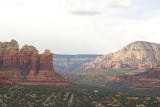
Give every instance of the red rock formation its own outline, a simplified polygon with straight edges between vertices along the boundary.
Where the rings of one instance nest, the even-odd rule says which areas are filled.
[[[4,87],[8,86],[12,84],[10,81],[6,79],[6,76],[4,72],[0,72],[0,87]]]
[[[28,46],[26,45],[24,46],[23,46],[19,53],[18,58],[19,67],[22,69],[25,69],[29,67],[30,69],[31,67],[35,69],[39,66],[37,65],[36,65],[38,61],[38,50],[36,50],[36,48],[32,46]],[[36,60],[34,59],[37,58]]]
[[[107,76],[107,80],[112,81],[116,80],[117,76]]]
[[[0,54],[1,58],[0,57],[1,64],[3,67],[12,68],[12,67],[16,67],[18,63],[18,57],[19,47],[18,43],[14,40],[10,41],[12,42],[5,42],[0,44],[1,46],[0,45],[1,49],[0,50],[1,50]]]
[[[52,53],[48,50],[46,50],[43,54],[39,54],[37,49],[35,47],[26,45],[24,46],[19,50],[19,46],[17,42],[14,40],[10,41],[12,42],[3,42],[5,43],[0,42],[0,72],[3,71],[4,71],[5,75],[12,81],[22,84],[37,85],[43,85],[56,86],[56,84],[63,85],[65,85],[64,86],[69,84],[68,80],[67,80],[63,78],[57,78],[55,75],[53,65],[53,53]],[[64,80],[64,84],[63,82]]]
[[[40,56],[40,65],[39,63],[40,67],[39,65],[39,70],[52,70],[53,72],[53,54],[48,50],[47,50],[41,55]]]
[[[125,83],[125,85],[131,86],[128,88],[131,88],[135,90],[151,90],[155,89],[160,88],[160,61],[157,63],[156,63],[152,69],[148,71],[144,72],[140,74],[133,75],[127,76],[128,75],[122,76],[107,76],[107,80],[110,81],[112,81],[116,83],[114,84],[119,84],[121,82]],[[123,87],[125,86],[120,86]]]
[[[38,71],[39,69],[39,55],[37,50],[32,52],[31,63],[31,70],[34,70]]]
[[[54,76],[53,61],[53,53],[52,53],[48,50],[46,50],[43,54],[39,55],[39,57],[36,56],[36,53],[33,57],[33,61],[32,59],[31,63],[32,61],[31,66],[32,66],[29,74],[27,77],[28,79],[26,80],[32,81],[36,79],[36,80],[41,81],[47,81],[53,78],[48,78]],[[38,66],[38,70],[37,68]]]

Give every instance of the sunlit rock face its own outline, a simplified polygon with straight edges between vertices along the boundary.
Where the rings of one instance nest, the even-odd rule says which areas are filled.
[[[148,68],[152,68],[155,62],[158,62],[156,61],[160,60],[160,44],[150,43],[148,42],[139,41],[132,43],[126,46],[120,50],[114,53],[107,54],[103,56],[97,57],[96,60],[85,64],[80,68],[84,71],[94,70],[105,69],[109,69],[130,68],[136,68],[142,70],[147,70]]]
[[[26,45],[19,49],[19,45],[18,45],[17,41],[13,40],[10,42],[0,42],[0,72],[4,71],[3,72],[7,78],[9,78],[10,81],[20,83],[18,84],[35,85],[59,86],[58,85],[64,86],[69,84],[69,82],[64,78],[57,78],[55,75],[53,65],[53,53],[52,53],[48,50],[44,50],[46,51],[42,54],[39,54],[38,50],[33,46]],[[3,77],[2,79],[4,79]]]

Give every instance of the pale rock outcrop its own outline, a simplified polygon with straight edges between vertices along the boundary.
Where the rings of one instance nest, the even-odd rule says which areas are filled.
[[[154,63],[160,60],[160,44],[150,43],[148,42],[139,41],[132,43],[126,46],[119,51],[114,53],[112,53],[102,56],[96,58],[96,60],[85,64],[80,68],[84,71],[94,70],[105,69],[111,69],[128,68],[136,68],[142,70],[147,70],[148,68],[152,68]]]

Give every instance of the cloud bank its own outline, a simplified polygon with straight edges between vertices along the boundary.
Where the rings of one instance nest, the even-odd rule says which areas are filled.
[[[68,0],[31,0],[0,0],[0,33],[1,41],[10,41],[11,39],[15,39],[19,42],[20,46],[27,44],[32,45],[38,48],[41,52],[47,48],[51,50],[52,52],[60,54],[106,54],[110,52],[114,52],[118,50],[124,46],[132,42],[137,41],[146,41],[160,43],[160,6],[160,1],[156,0],[155,1],[145,0],[135,0],[133,1],[127,0]]]
[[[131,4],[131,0],[67,0],[66,3],[66,5],[71,14],[76,14],[85,15],[89,14],[87,15],[96,15],[101,13],[105,11],[109,8],[125,8],[130,6]]]

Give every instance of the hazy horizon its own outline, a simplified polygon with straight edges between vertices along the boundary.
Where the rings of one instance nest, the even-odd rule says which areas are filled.
[[[0,28],[1,42],[7,41],[11,41],[11,39],[17,40],[21,47],[26,44],[35,46],[41,54],[45,49],[49,49],[55,54],[106,54],[111,52],[115,52],[119,50],[125,46],[133,42],[138,41],[144,41],[156,43],[160,43],[160,6],[160,1],[156,0],[152,1],[148,0],[92,0],[47,0],[48,1],[40,0],[0,0]]]

